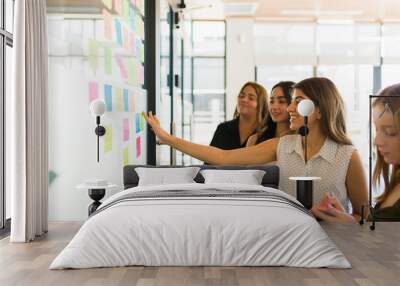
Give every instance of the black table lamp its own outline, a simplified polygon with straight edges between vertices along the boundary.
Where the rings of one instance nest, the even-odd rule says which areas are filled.
[[[97,127],[95,129],[95,133],[97,136],[97,162],[99,162],[99,137],[104,135],[106,133],[106,129],[102,126],[100,124],[100,117],[104,114],[106,110],[106,106],[104,101],[99,99],[92,101],[90,108],[92,115],[96,117],[96,123]]]

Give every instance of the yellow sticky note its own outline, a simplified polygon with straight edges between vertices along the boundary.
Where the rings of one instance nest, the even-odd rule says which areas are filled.
[[[109,125],[105,126],[106,131],[104,141],[104,152],[106,153],[112,151],[112,125]]]
[[[96,40],[92,39],[90,39],[89,42],[89,63],[90,67],[94,70],[96,70],[98,66],[98,44]]]
[[[112,74],[112,53],[111,48],[105,48],[104,53],[105,60],[104,65],[105,63],[105,72],[108,74]]]
[[[123,160],[124,166],[129,164],[129,151],[128,147],[125,147],[123,151]]]
[[[103,4],[109,9],[112,9],[112,0],[102,0]]]

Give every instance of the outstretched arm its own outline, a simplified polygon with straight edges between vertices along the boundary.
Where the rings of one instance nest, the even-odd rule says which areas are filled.
[[[158,120],[150,111],[148,115],[144,114],[146,120],[151,127],[158,138],[159,138],[160,142],[168,145],[182,152],[207,163],[219,165],[252,165],[268,163],[275,160],[276,156],[276,151],[279,139],[273,139],[265,141],[262,143],[251,147],[232,150],[224,150],[214,147],[192,143],[188,141],[181,139],[171,135],[161,128]]]

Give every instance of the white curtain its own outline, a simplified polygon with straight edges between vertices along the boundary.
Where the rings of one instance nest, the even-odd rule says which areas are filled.
[[[46,0],[20,0],[15,2],[14,43],[13,54],[14,58],[13,91],[9,100],[9,109],[6,113],[7,131],[7,150],[9,154],[6,161],[9,184],[11,191],[11,231],[10,242],[26,242],[30,241],[46,232],[48,228],[48,114],[47,110],[48,92],[48,64]]]

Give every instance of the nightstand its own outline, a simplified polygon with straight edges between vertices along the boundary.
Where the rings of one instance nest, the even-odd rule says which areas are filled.
[[[100,200],[104,197],[107,189],[115,188],[118,186],[117,185],[109,183],[106,185],[95,185],[84,183],[77,186],[75,187],[78,189],[86,189],[88,190],[88,194],[89,196],[94,202],[88,206],[88,215],[90,216],[101,204]]]

